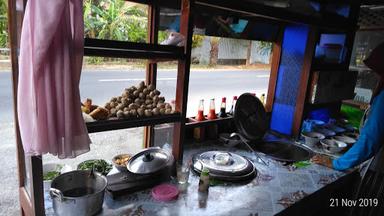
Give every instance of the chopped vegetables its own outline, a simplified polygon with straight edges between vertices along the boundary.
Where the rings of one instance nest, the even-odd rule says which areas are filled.
[[[79,170],[92,170],[93,165],[96,172],[100,172],[103,175],[107,175],[112,168],[112,165],[108,163],[104,160],[100,159],[95,159],[97,160],[87,160],[80,163],[77,168]]]
[[[60,173],[59,171],[50,171],[48,172],[43,175],[43,180],[45,181],[52,180],[61,174]]]

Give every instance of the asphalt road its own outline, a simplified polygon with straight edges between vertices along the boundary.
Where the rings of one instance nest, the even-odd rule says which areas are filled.
[[[211,70],[199,71],[191,71],[190,79],[188,103],[188,115],[194,115],[197,109],[198,103],[200,99],[205,99],[205,108],[208,109],[209,103],[209,99],[216,98],[216,108],[218,109],[221,97],[227,97],[228,109],[233,96],[246,92],[253,92],[259,95],[267,91],[269,76],[269,71],[234,70]],[[86,98],[91,98],[95,104],[104,105],[111,97],[120,95],[125,88],[135,85],[142,80],[144,80],[145,74],[145,70],[127,70],[123,71],[117,70],[85,70],[82,75],[80,87],[82,101]],[[13,121],[11,78],[10,72],[0,72],[0,107],[1,121],[6,122]],[[169,101],[175,98],[176,88],[176,70],[159,70],[157,86],[163,96]]]
[[[237,70],[204,70],[199,71],[191,71],[190,80],[188,104],[188,116],[196,115],[199,99],[205,99],[205,109],[208,110],[209,103],[209,99],[216,98],[216,108],[218,111],[221,97],[225,97],[229,98],[227,104],[229,110],[232,96],[247,92],[252,92],[260,95],[267,92],[269,76],[269,72],[265,71]],[[0,190],[0,215],[19,215],[19,209],[17,187],[17,181],[16,153],[13,123],[13,110],[11,76],[11,72],[0,72],[0,162],[3,166],[0,170],[0,176],[2,180],[2,190]],[[138,151],[142,148],[143,129],[132,129],[98,133],[90,135],[92,142],[90,153],[81,155],[74,159],[57,160],[57,157],[50,155],[43,155],[43,163],[63,163],[75,167],[80,162],[88,159],[101,158],[109,160],[116,154],[127,153],[134,153]],[[125,88],[135,85],[142,80],[144,80],[145,74],[144,70],[129,70],[124,71],[118,70],[85,70],[82,75],[80,87],[82,101],[86,98],[91,98],[95,104],[103,105],[113,96],[120,95]],[[176,70],[159,70],[157,87],[168,102],[175,98],[176,74]]]

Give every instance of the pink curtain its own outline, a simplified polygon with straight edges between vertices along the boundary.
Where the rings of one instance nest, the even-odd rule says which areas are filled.
[[[80,106],[79,84],[82,64],[83,52],[84,25],[83,21],[82,0],[28,0],[22,28],[19,61],[18,110],[18,115],[21,136],[25,153],[29,155],[38,155],[49,153],[56,155],[60,158],[72,158],[89,151],[90,140],[82,116]]]

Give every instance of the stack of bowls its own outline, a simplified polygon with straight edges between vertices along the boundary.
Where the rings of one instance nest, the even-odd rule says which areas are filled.
[[[333,153],[339,153],[346,149],[347,148],[347,144],[343,142],[333,139],[324,139],[319,142],[322,144],[323,148],[326,152]]]
[[[320,140],[324,139],[326,137],[322,134],[317,132],[303,132],[302,135],[303,136],[305,140],[305,144],[309,147],[314,147],[318,144]]]

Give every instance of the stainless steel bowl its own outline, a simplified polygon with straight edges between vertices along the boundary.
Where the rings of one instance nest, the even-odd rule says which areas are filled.
[[[86,216],[95,214],[102,210],[105,189],[107,185],[107,179],[99,173],[88,170],[77,170],[62,174],[53,180],[51,186],[50,193],[53,203],[53,208],[56,215],[82,215]]]

